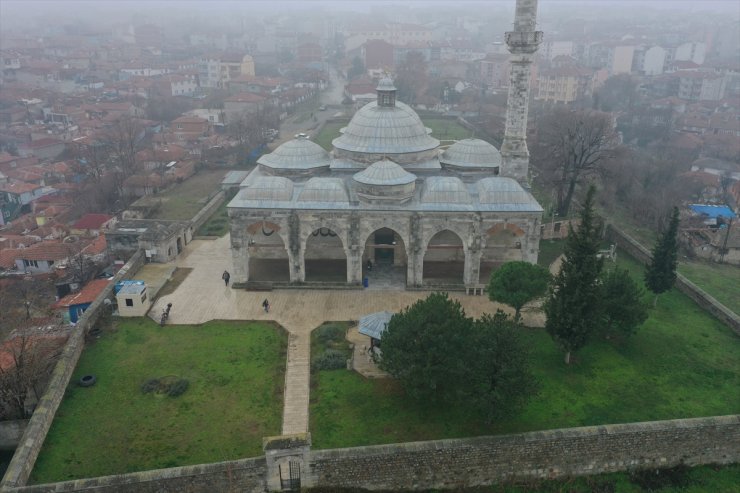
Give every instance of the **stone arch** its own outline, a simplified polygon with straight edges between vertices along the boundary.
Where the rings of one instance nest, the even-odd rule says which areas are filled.
[[[249,281],[262,282],[290,282],[290,261],[287,247],[289,243],[286,234],[286,228],[267,219],[262,220],[253,219],[247,220],[246,235]]]
[[[387,226],[380,226],[364,234],[363,251],[361,259],[363,276],[372,285],[389,286],[406,285],[407,266],[409,262],[408,253],[408,245],[402,234],[394,228]]]
[[[439,284],[456,284],[464,282],[465,270],[465,260],[467,248],[461,235],[452,229],[444,228],[431,235],[425,245],[423,260],[423,283],[428,285]]]
[[[341,233],[328,226],[323,226],[317,228],[309,227],[305,229],[313,229],[302,239],[305,278],[305,282],[346,282],[347,276],[347,261],[346,240]]]
[[[486,230],[483,238],[481,253],[480,275],[483,282],[487,282],[492,272],[505,262],[523,260],[523,253],[522,246],[527,233],[516,223],[501,222],[495,224]]]

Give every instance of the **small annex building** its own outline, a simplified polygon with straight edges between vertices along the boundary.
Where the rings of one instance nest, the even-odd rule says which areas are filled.
[[[362,107],[334,140],[331,153],[301,134],[258,159],[257,165],[239,185],[239,190],[228,206],[235,283],[248,286],[253,283],[360,286],[368,278],[370,287],[456,287],[480,285],[500,263],[512,260],[537,261],[542,207],[505,167],[500,152],[490,143],[477,139],[465,139],[443,149],[413,109],[396,99],[396,88],[387,77],[377,84],[377,100]]]

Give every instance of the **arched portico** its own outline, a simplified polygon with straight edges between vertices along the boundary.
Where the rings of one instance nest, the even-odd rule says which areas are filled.
[[[423,264],[423,285],[448,284],[461,284],[465,282],[466,249],[463,241],[459,234],[449,229],[444,229],[434,234],[429,240],[424,251]]]
[[[365,240],[362,258],[362,267],[363,277],[366,277],[371,285],[393,286],[398,285],[405,286],[408,261],[406,246],[401,235],[393,229],[386,227],[381,227],[371,232]]]
[[[504,263],[510,261],[518,261],[523,260],[522,245],[526,235],[524,230],[516,224],[512,223],[497,223],[485,231],[484,242],[481,257],[481,282],[487,283],[490,278],[491,273]]]
[[[240,248],[244,253],[241,259],[234,255],[234,269],[238,275],[244,269],[244,281],[261,282],[290,282],[290,261],[283,229],[279,224],[264,220],[250,223],[240,235]],[[236,262],[246,262],[246,266],[240,266]]]
[[[336,231],[327,227],[322,227],[312,231],[306,238],[304,244],[304,269],[306,282],[338,282],[343,283],[347,281],[347,255],[342,239]]]

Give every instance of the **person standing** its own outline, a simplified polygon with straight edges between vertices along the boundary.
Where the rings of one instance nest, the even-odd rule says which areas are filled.
[[[224,280],[226,286],[228,286],[230,278],[230,276],[229,272],[225,270],[222,275],[222,279]]]

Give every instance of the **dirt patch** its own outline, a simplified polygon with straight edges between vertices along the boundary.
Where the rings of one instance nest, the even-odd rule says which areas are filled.
[[[187,277],[191,273],[193,269],[191,268],[176,268],[169,279],[158,293],[159,297],[167,295],[174,293],[177,288]]]

